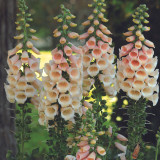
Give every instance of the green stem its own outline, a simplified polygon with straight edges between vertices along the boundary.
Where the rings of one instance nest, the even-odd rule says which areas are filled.
[[[24,111],[25,103],[23,108],[22,106],[22,128],[21,141],[21,155],[22,155],[21,159],[24,159],[24,126],[25,126],[24,122],[24,118],[25,114],[24,116]]]
[[[26,44],[28,40],[28,37],[26,24],[26,20],[27,18],[25,13],[23,16],[24,21],[23,26],[24,30],[23,31],[24,35],[24,39],[23,44],[24,45],[23,48],[25,50],[27,50],[27,48]],[[25,12],[25,1],[23,0],[24,8],[23,8]]]
[[[140,146],[140,154],[139,152],[138,156],[137,160],[143,160],[144,158],[144,153],[145,145],[142,138],[146,133],[147,131],[145,127],[146,117],[146,111],[145,113],[146,107],[146,100],[141,98],[139,101],[129,100],[131,105],[129,106],[128,111],[129,118],[128,123],[128,149],[130,152],[132,154],[137,144],[141,145]],[[131,155],[127,158],[131,160],[132,160],[132,156]]]
[[[156,151],[156,155],[155,160],[158,160],[159,146],[160,144],[160,137],[157,142]]]

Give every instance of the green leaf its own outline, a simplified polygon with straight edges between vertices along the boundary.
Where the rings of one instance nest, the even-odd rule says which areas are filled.
[[[32,155],[35,155],[39,153],[39,148],[34,148],[36,149],[32,150]]]

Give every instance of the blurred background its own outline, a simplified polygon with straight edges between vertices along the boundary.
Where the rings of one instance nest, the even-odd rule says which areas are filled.
[[[50,52],[56,45],[57,41],[52,37],[53,31],[57,26],[57,22],[52,18],[60,13],[59,5],[63,3],[66,7],[70,9],[75,16],[77,17],[74,22],[78,24],[78,27],[74,30],[80,33],[84,33],[84,29],[81,25],[82,22],[86,20],[88,16],[92,13],[92,9],[88,7],[88,3],[92,3],[92,0],[30,0],[26,0],[33,18],[32,27],[37,30],[36,36],[41,39],[36,43],[37,48],[41,50],[41,54],[40,58],[42,58],[41,67],[52,58]],[[150,40],[154,42],[156,47],[155,50],[155,55],[158,56],[158,60],[160,57],[160,0],[107,0],[107,11],[104,15],[110,20],[106,25],[110,30],[113,34],[113,42],[115,46],[115,53],[118,58],[118,51],[121,46],[126,44],[125,37],[121,34],[127,31],[127,28],[132,25],[132,19],[131,15],[136,7],[143,3],[147,5],[149,9],[149,26],[151,27],[151,31],[145,33],[145,37]],[[124,98],[123,100],[115,97],[109,100],[109,107],[108,112],[109,116],[108,119],[114,121],[121,130],[119,131],[126,136],[127,117],[128,118],[125,114],[126,113],[125,106],[128,105],[126,100]],[[47,137],[47,133],[46,128],[38,125],[38,118],[37,111],[36,108],[33,112],[33,120],[32,129],[31,140],[25,147],[30,153],[35,147],[40,146],[42,152],[45,152],[47,150],[46,146],[45,141]],[[147,120],[153,124],[146,124],[148,132],[144,138],[148,145],[156,145],[156,135],[157,131],[160,126],[160,104],[156,104],[158,105],[154,107],[148,107],[147,112],[152,114],[148,114]],[[152,160],[152,147],[146,160]],[[158,62],[158,68],[160,68],[160,62]],[[11,33],[9,37],[14,37]],[[14,20],[12,17],[12,21]],[[125,109],[118,109],[123,108]],[[120,97],[120,95],[117,96]]]

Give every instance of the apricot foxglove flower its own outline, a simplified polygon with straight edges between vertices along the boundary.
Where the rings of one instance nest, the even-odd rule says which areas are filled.
[[[71,155],[67,155],[64,160],[76,160],[76,157]]]
[[[30,140],[30,132],[31,130],[30,125],[32,121],[32,118],[30,114],[32,111],[32,104],[38,106],[39,106],[39,99],[38,95],[41,88],[41,84],[37,78],[36,73],[41,74],[41,70],[39,69],[39,65],[40,61],[38,58],[34,57],[30,50],[37,54],[40,53],[38,49],[34,47],[33,40],[37,40],[38,38],[32,35],[35,30],[31,29],[29,24],[32,20],[31,15],[28,11],[28,8],[23,0],[19,0],[17,1],[19,12],[17,15],[17,22],[14,22],[18,25],[16,29],[19,35],[13,37],[18,40],[18,44],[12,49],[8,51],[8,56],[7,61],[9,68],[7,71],[8,76],[7,77],[7,82],[4,86],[6,93],[7,100],[11,103],[16,103],[15,113],[16,113],[15,121],[17,126],[16,127],[16,135],[23,135],[20,137],[16,137],[18,142],[17,145],[18,150],[14,156],[17,160],[19,156],[23,160],[25,157],[25,150],[19,148],[24,148],[25,142]],[[42,124],[44,123],[44,117],[43,112],[40,116],[39,122]],[[20,128],[19,124],[23,124]]]
[[[128,145],[127,147],[130,152],[133,153],[135,147],[141,138],[141,145],[143,150],[145,146],[143,142],[142,137],[147,132],[145,127],[146,113],[145,113],[147,102],[146,100],[152,101],[153,105],[157,105],[159,92],[157,81],[158,76],[156,68],[157,64],[157,57],[154,57],[154,52],[153,48],[155,48],[154,43],[148,40],[144,36],[144,31],[150,31],[143,23],[149,22],[145,19],[148,17],[148,13],[146,11],[149,9],[144,5],[140,5],[135,11],[133,15],[133,21],[135,25],[127,29],[130,30],[123,35],[127,37],[126,39],[129,44],[122,46],[119,52],[120,59],[117,64],[118,68],[117,77],[120,89],[125,92],[130,99],[129,100],[130,103],[128,109],[129,120],[128,121]],[[115,146],[121,150],[121,151],[126,152],[126,147],[116,142]],[[125,160],[126,159],[125,155],[121,154],[120,158]],[[138,158],[144,159],[143,153]],[[145,121],[134,121],[139,118]],[[134,131],[131,131],[133,127],[134,127]]]
[[[110,36],[111,33],[106,26],[105,26],[101,23],[108,20],[104,19],[104,14],[102,13],[103,9],[103,4],[98,10],[96,9],[93,10],[93,14],[92,14],[88,17],[88,21],[87,21],[81,24],[85,26],[90,25],[88,29],[87,33],[80,35],[80,39],[86,39],[86,43],[83,47],[84,54],[83,59],[83,63],[85,71],[84,74],[84,82],[87,79],[99,77],[99,74],[107,75],[107,76],[110,75],[110,69],[106,67],[110,66],[114,66],[112,67],[115,71],[114,63],[113,65],[115,56],[113,53],[114,49],[112,46],[112,39]],[[114,85],[108,85],[108,89],[106,90],[104,86],[104,89],[108,95],[109,92],[109,95],[113,95],[112,93],[114,92],[114,95],[117,93],[118,88],[114,87],[112,86]],[[114,71],[113,75],[113,76],[110,80],[110,84],[115,84],[114,86],[117,86],[115,81],[113,80],[115,77],[116,72]],[[97,5],[98,7],[98,1],[94,1],[94,2],[91,6],[97,7],[95,6]],[[103,83],[102,80],[98,79],[100,83]],[[111,91],[111,90],[115,90],[115,92]],[[86,86],[85,88],[82,88],[85,90]],[[100,2],[103,3],[105,2]]]
[[[153,102],[151,98],[148,98],[154,94],[158,94],[159,92],[154,91],[154,88],[157,84],[157,80],[152,73],[154,72],[157,64],[157,57],[153,58],[154,53],[153,48],[155,47],[153,43],[153,42],[150,41],[146,39],[142,39],[143,31],[147,31],[146,30],[137,25],[137,27],[133,27],[128,29],[132,31],[130,31],[123,34],[127,36],[130,43],[126,45],[121,47],[119,55],[120,59],[121,58],[118,62],[118,73],[117,78],[120,85],[119,85],[121,89],[125,92],[127,92],[127,94],[131,99],[138,100],[142,97],[150,100]],[[137,39],[140,39],[135,41],[134,41],[133,37]],[[132,81],[128,80],[132,78]],[[132,36],[132,41],[131,39]]]
[[[21,22],[16,22],[17,26],[18,24],[17,30],[19,31],[19,35],[14,37],[14,38],[19,40],[19,42],[16,46],[16,47],[11,50],[8,51],[8,55],[7,62],[10,69],[9,70],[7,80],[8,83],[7,86],[5,84],[5,89],[7,97],[11,104],[16,102],[19,104],[23,104],[32,97],[33,97],[37,94],[38,94],[37,90],[34,85],[31,84],[31,82],[35,81],[37,78],[35,73],[37,73],[40,71],[39,66],[40,61],[32,55],[29,51],[29,49],[37,50],[36,51],[38,54],[39,50],[35,48],[33,44],[30,40],[32,39],[32,34],[30,27],[27,25],[30,21],[30,14],[27,14],[24,20],[24,21],[23,25]],[[23,18],[22,14],[18,14],[19,19]],[[11,90],[6,88],[11,88],[11,87],[8,86],[12,86],[12,92],[11,91]],[[20,31],[18,27],[22,28]]]
[[[75,27],[75,23],[71,22],[72,17],[70,11],[61,5],[62,13],[57,21],[64,24],[54,30],[54,37],[59,37],[59,42],[56,47],[56,48],[51,51],[52,56],[52,60],[45,64],[44,69],[47,76],[42,78],[42,83],[44,87],[44,93],[40,96],[42,96],[41,103],[39,108],[39,112],[44,112],[46,117],[45,123],[49,128],[49,120],[52,120],[56,125],[56,117],[60,117],[66,121],[72,120],[77,112],[81,115],[81,110],[82,104],[81,106],[82,94],[82,66],[82,52],[80,48],[76,46],[69,42],[69,38],[74,39],[80,37],[76,32],[71,32],[69,26]],[[53,111],[52,116],[48,116],[47,112],[50,106],[53,106],[53,104],[57,106],[57,109]]]

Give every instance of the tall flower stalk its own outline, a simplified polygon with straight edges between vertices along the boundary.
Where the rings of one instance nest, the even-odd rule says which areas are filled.
[[[83,56],[83,78],[84,76],[83,85],[83,97],[84,95],[83,104],[84,105],[83,112],[82,121],[79,129],[75,130],[76,126],[73,127],[73,131],[75,131],[75,135],[67,138],[68,146],[73,150],[72,154],[75,155],[75,150],[77,160],[86,159],[94,159],[99,160],[112,159],[114,158],[114,154],[112,149],[114,145],[122,151],[126,152],[126,147],[117,142],[115,142],[117,138],[121,141],[128,141],[125,137],[116,133],[116,127],[112,128],[109,121],[106,124],[106,113],[102,110],[107,109],[106,102],[102,97],[107,95],[111,96],[115,96],[117,92],[117,85],[115,77],[116,72],[115,71],[114,59],[115,55],[113,53],[114,49],[112,45],[112,38],[109,37],[111,33],[106,26],[100,23],[109,21],[104,17],[105,8],[102,8],[106,6],[103,0],[94,0],[93,4],[89,4],[89,7],[93,7],[93,13],[87,18],[89,19],[81,24],[84,26],[89,26],[86,33],[80,35],[79,40],[87,40],[83,48],[84,55]],[[92,103],[87,102],[86,100],[90,99],[90,94],[91,92]],[[120,154],[119,157],[123,158],[125,154]]]
[[[44,70],[47,76],[42,78],[42,81],[44,88],[41,92],[41,101],[40,105],[38,109],[39,113],[39,120],[40,124],[47,126],[49,134],[50,139],[46,142],[50,147],[49,158],[60,159],[64,159],[64,156],[67,155],[67,151],[68,151],[66,143],[66,139],[68,135],[68,131],[67,124],[70,122],[75,122],[74,118],[76,114],[82,115],[82,107],[81,103],[82,97],[82,50],[71,43],[68,38],[75,39],[79,37],[78,34],[69,30],[69,27],[76,27],[77,25],[71,21],[75,17],[68,9],[61,5],[61,11],[62,13],[53,18],[61,24],[53,32],[53,36],[59,38],[59,42],[56,47],[56,48],[52,50],[51,55],[52,53],[52,60],[48,63],[45,64]]]
[[[127,36],[126,41],[130,43],[121,47],[119,55],[120,59],[118,62],[118,68],[117,77],[119,84],[120,88],[125,92],[129,98],[129,102],[128,113],[129,117],[128,124],[128,140],[129,138],[128,146],[128,150],[131,152],[127,159],[136,159],[140,160],[145,159],[144,150],[145,145],[142,138],[147,132],[145,125],[147,113],[146,115],[146,109],[147,101],[152,101],[154,106],[157,104],[158,100],[159,87],[157,83],[158,75],[158,69],[155,70],[157,63],[157,57],[152,57],[154,56],[154,52],[153,48],[155,47],[153,43],[145,38],[143,32],[151,30],[149,29],[151,28],[144,25],[150,22],[146,18],[150,17],[147,12],[148,8],[144,5],[140,5],[135,11],[133,15],[133,19],[134,25],[128,28],[128,32],[124,33],[125,36]]]
[[[85,107],[86,107],[82,117],[82,121],[77,129],[77,131],[75,131],[75,127],[77,127],[76,123],[74,127],[74,131],[75,135],[71,134],[67,139],[67,144],[71,149],[71,153],[72,155],[76,155],[76,159],[78,160],[87,159],[106,160],[106,158],[110,160],[114,159],[116,153],[113,151],[115,151],[114,144],[121,151],[126,152],[127,147],[119,143],[120,141],[124,143],[124,142],[128,141],[128,139],[122,135],[117,133],[115,127],[112,130],[112,127],[108,127],[108,131],[100,130],[96,130],[96,120],[92,111],[92,104],[85,102]],[[122,159],[125,155],[122,153],[118,155]],[[71,155],[67,155],[69,156],[66,156],[66,160],[68,160]]]
[[[157,144],[155,154],[155,160],[158,160],[159,153],[160,145],[160,131],[158,131],[156,137],[157,135]]]
[[[89,4],[88,6],[93,8],[93,13],[89,16],[87,21],[83,22],[82,25],[87,27],[87,32],[82,34],[79,39],[82,40],[86,39],[86,43],[83,47],[84,54],[85,53],[83,57],[84,75],[83,88],[83,93],[85,97],[86,101],[90,96],[89,93],[90,89],[92,91],[91,95],[93,102],[93,111],[94,115],[97,120],[96,129],[101,130],[102,130],[102,125],[104,121],[106,121],[105,117],[107,116],[106,112],[103,112],[103,110],[107,109],[106,103],[107,102],[101,98],[106,95],[111,96],[115,96],[117,92],[117,85],[115,77],[116,72],[114,62],[115,55],[114,54],[114,48],[112,44],[112,38],[110,37],[111,33],[106,26],[101,23],[109,22],[107,21],[109,20],[104,17],[104,12],[107,11],[103,8],[106,6],[105,1],[106,0],[94,0],[93,4]]]
[[[7,80],[8,84],[5,84],[5,89],[7,98],[10,103],[16,103],[16,135],[15,135],[17,139],[17,154],[15,158],[16,160],[20,160],[25,159],[27,155],[24,149],[25,145],[25,143],[29,141],[30,139],[30,134],[31,130],[30,126],[32,119],[30,115],[32,111],[31,99],[34,100],[34,99],[38,94],[38,89],[40,88],[40,84],[38,80],[37,81],[35,72],[41,74],[41,70],[39,68],[39,59],[35,58],[30,52],[31,49],[34,53],[39,54],[39,52],[37,48],[35,48],[30,40],[38,40],[38,38],[32,35],[32,34],[36,32],[37,31],[29,27],[32,20],[31,15],[28,11],[28,7],[26,5],[24,0],[19,0],[18,3],[19,12],[17,15],[17,28],[16,28],[19,33],[20,34],[14,37],[14,38],[18,40],[19,42],[16,47],[11,50],[8,51],[8,57],[7,62],[9,66],[9,70],[6,70],[8,74]]]

